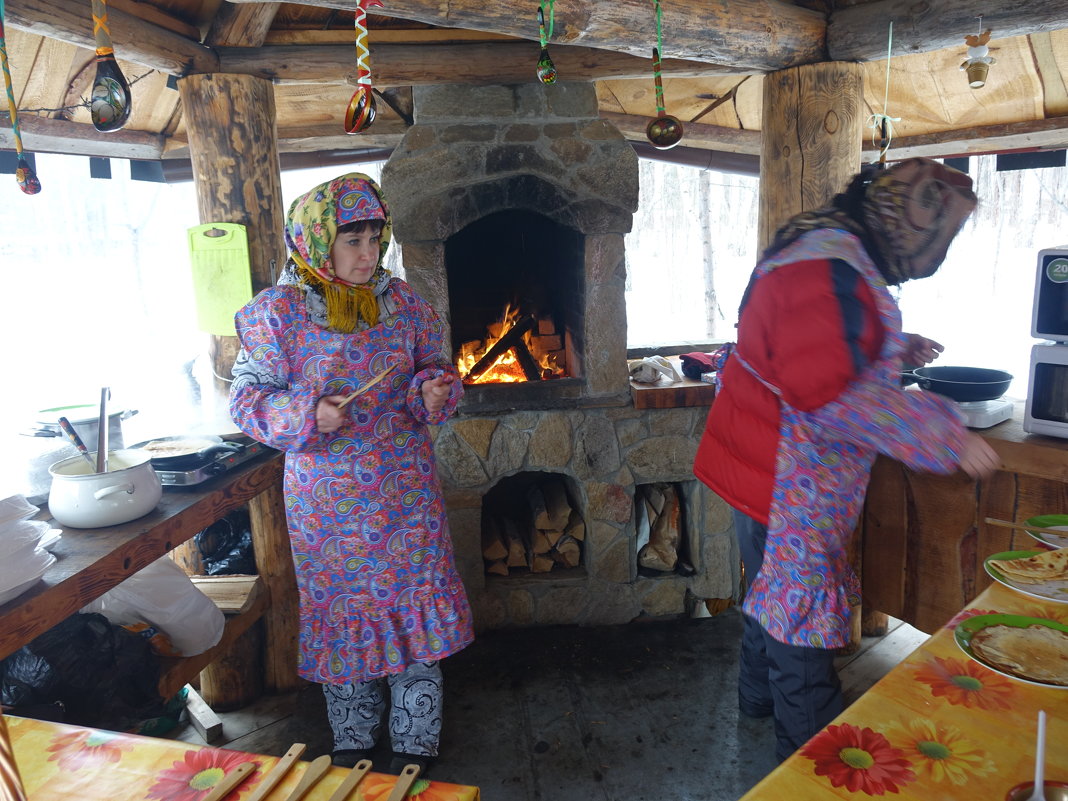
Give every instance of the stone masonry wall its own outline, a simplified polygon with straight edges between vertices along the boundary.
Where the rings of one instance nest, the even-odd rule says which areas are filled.
[[[692,463],[707,411],[704,407],[646,410],[625,407],[558,411],[522,411],[490,416],[453,418],[437,431],[435,446],[459,569],[472,602],[478,629],[539,624],[611,624],[628,622],[640,616],[683,614],[704,598],[736,598],[740,579],[739,557],[728,506],[692,476]],[[571,477],[579,488],[578,503],[586,523],[584,575],[520,574],[504,577],[484,575],[481,538],[481,500],[502,477],[525,471],[546,471]],[[656,482],[680,482],[689,518],[686,535],[696,574],[688,576],[668,574],[651,578],[638,576],[634,506],[635,485]]]

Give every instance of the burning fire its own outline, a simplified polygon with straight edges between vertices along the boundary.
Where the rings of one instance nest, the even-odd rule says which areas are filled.
[[[558,365],[558,357],[561,361],[563,353],[559,347],[552,349],[547,348],[544,340],[549,340],[549,345],[560,345],[560,337],[550,334],[546,336],[540,335],[547,326],[534,322],[511,347],[506,349],[488,366],[478,364],[515,326],[524,324],[527,320],[521,317],[519,308],[508,303],[505,307],[499,320],[488,327],[486,339],[466,342],[460,348],[455,364],[465,384],[510,383],[563,377],[566,371]],[[525,349],[532,358],[526,371],[518,353],[519,349]],[[528,370],[535,365],[540,375],[538,379],[528,378]],[[474,377],[468,377],[476,366],[480,368]]]

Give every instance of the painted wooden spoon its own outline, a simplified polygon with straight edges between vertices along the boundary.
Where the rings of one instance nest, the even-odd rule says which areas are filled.
[[[105,0],[92,0],[94,34],[96,41],[96,72],[91,95],[91,116],[93,125],[98,131],[107,132],[121,129],[128,120],[132,108],[131,89],[116,61],[107,22],[107,9]]]
[[[392,791],[388,797],[387,801],[402,801],[420,773],[420,767],[416,764],[408,764],[403,769]]]

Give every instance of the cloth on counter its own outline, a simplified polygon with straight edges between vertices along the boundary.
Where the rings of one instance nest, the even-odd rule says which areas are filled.
[[[692,352],[680,355],[681,368],[685,377],[695,380],[700,380],[701,375],[711,372],[715,369],[712,353]]]

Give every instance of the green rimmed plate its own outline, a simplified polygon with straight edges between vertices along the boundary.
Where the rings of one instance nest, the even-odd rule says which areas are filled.
[[[1019,628],[1026,628],[1033,625],[1040,625],[1068,634],[1068,625],[1049,619],[999,613],[972,616],[962,621],[954,628],[954,639],[962,651],[976,662],[995,672],[1012,679],[1037,686],[1064,690],[1068,690],[1068,684],[1057,684],[1020,676],[993,665],[974,653],[971,646],[971,640],[977,633],[990,626],[1003,625]]]
[[[1036,532],[1025,529],[1031,537],[1055,548],[1068,547],[1068,514],[1052,514],[1032,517],[1025,520],[1025,525],[1035,526],[1037,528],[1057,528],[1064,527],[1065,535]]]
[[[984,569],[993,579],[1006,586],[1023,594],[1044,600],[1068,604],[1068,575],[1063,578],[1039,583],[1030,583],[1020,582],[1006,576],[989,563],[993,560],[1005,560],[1025,558],[1048,552],[1040,550],[1021,550],[996,553],[989,556],[984,560]]]

